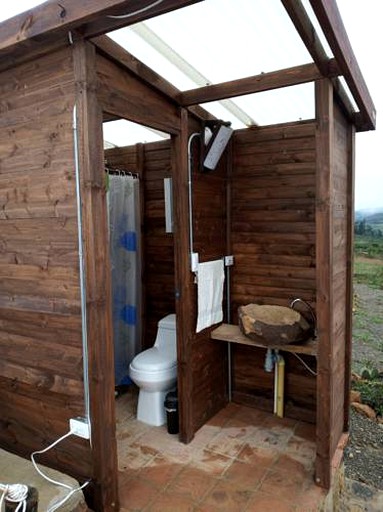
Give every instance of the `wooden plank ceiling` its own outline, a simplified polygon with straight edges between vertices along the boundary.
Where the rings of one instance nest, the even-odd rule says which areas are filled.
[[[50,0],[45,3],[0,24],[0,58],[4,62],[6,57],[10,63],[15,56],[20,56],[23,47],[33,54],[33,45],[41,46],[43,40],[50,44],[67,36],[69,30],[74,38],[79,37],[91,38],[134,23],[200,2],[202,0],[156,0],[143,6],[142,0],[99,0],[91,2],[79,2],[75,0],[63,0],[59,3]],[[336,67],[344,77],[360,110],[352,117],[358,131],[375,129],[376,121],[376,111],[367,87],[353,52],[335,0],[309,0],[335,57],[335,63],[326,56],[325,52],[300,0],[281,0],[321,74],[327,77],[337,76]],[[235,87],[243,87],[246,82],[232,81],[228,85],[220,84],[220,94]],[[192,90],[180,95],[181,105],[195,103]],[[201,103],[210,101],[211,92],[208,87],[198,93],[198,99]],[[256,82],[253,77],[249,77],[251,86],[246,93],[264,90],[253,87]],[[349,103],[337,82],[335,87],[349,109]]]

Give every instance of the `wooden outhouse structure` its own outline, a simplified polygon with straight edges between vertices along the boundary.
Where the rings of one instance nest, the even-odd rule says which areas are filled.
[[[188,443],[200,427],[228,402],[228,372],[231,376],[231,400],[272,411],[273,378],[263,370],[265,348],[232,342],[230,372],[226,340],[236,342],[236,328],[214,326],[196,334],[197,294],[189,259],[192,249],[202,262],[233,254],[235,262],[227,279],[226,323],[237,325],[237,307],[249,303],[288,305],[296,297],[309,301],[317,316],[317,340],[307,348],[294,348],[317,375],[308,374],[295,357],[286,351],[285,415],[317,424],[316,482],[325,488],[331,485],[331,461],[342,435],[348,430],[351,342],[352,265],[355,132],[375,129],[375,110],[344,29],[335,0],[309,0],[334,55],[329,59],[300,0],[281,0],[312,58],[312,63],[181,92],[106,36],[111,30],[194,4],[199,0],[96,0],[92,2],[65,0],[48,2],[0,24],[0,447],[27,457],[67,432],[70,418],[88,416],[91,427],[91,442],[73,436],[45,456],[44,462],[81,480],[92,479],[88,498],[96,511],[118,511],[111,296],[102,122],[122,118],[171,134],[169,140],[106,150],[108,164],[135,169],[142,181],[143,299],[142,325],[145,334],[143,348],[151,344],[158,319],[175,310],[177,317],[178,386],[180,413],[180,442]],[[214,172],[201,172],[197,143],[191,163],[188,157],[188,136],[217,121],[201,105],[208,102],[300,84],[315,82],[315,119],[236,130]],[[174,233],[165,233],[163,178],[173,177]],[[339,77],[343,76],[358,108],[354,109]],[[193,184],[190,202],[188,176],[190,165]],[[109,17],[130,12],[129,18]],[[190,228],[194,246],[190,248]]]

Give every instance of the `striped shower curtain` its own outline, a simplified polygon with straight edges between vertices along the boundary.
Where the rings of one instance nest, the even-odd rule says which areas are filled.
[[[108,181],[108,204],[110,249],[112,280],[112,298],[115,365],[115,386],[129,384],[128,368],[131,361],[140,350],[140,316],[141,279],[140,256],[140,216],[139,193],[139,180],[133,176],[122,174],[109,174]]]

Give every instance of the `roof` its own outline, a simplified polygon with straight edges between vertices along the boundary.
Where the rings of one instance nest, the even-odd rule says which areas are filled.
[[[75,0],[64,0],[59,4],[51,0],[0,24],[0,57],[22,58],[27,47],[29,57],[38,56],[39,48],[45,43],[63,44],[69,33],[89,38],[106,33],[182,91],[176,99],[184,106],[201,104],[216,116],[231,121],[235,128],[255,123],[266,124],[314,117],[314,97],[312,83],[296,85],[300,82],[311,82],[322,75],[332,79],[358,130],[375,129],[375,108],[353,52],[334,0],[179,0],[100,0],[83,5]],[[357,107],[356,113],[338,76],[343,76]]]

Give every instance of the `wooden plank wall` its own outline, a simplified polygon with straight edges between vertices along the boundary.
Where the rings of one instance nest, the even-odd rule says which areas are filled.
[[[32,450],[41,449],[68,431],[69,418],[84,414],[82,375],[82,352],[75,182],[73,152],[72,113],[75,92],[71,51],[67,48],[0,73],[1,116],[0,121],[0,344],[1,351],[0,370],[0,445],[7,450],[28,456]],[[65,441],[43,459],[55,467],[77,475],[88,476],[92,474],[89,443],[78,438]]]
[[[171,148],[171,141],[144,144],[142,172],[137,169],[137,147],[114,148],[105,151],[107,162],[112,166],[119,166],[142,173],[144,197],[143,241],[144,249],[143,257],[145,294],[144,299],[145,309],[143,320],[146,336],[144,340],[144,349],[152,345],[156,332],[158,319],[175,310],[174,251],[174,235],[165,233],[163,178],[172,176],[170,152]],[[188,391],[191,423],[188,427],[189,435],[184,437],[188,442],[196,430],[219,409],[223,406],[227,399],[226,394],[227,370],[226,365],[226,350],[224,344],[210,341],[210,328],[198,334],[191,333],[189,361],[192,369],[191,380],[191,387]],[[193,150],[197,156],[195,160],[196,167],[193,171],[193,215],[195,250],[199,252],[201,261],[208,261],[223,257],[226,250],[226,172],[227,163],[224,158],[219,167],[212,173],[201,173],[198,167],[199,157],[199,148],[197,143]],[[197,313],[197,290],[195,285],[188,315],[192,318],[192,328],[195,332]],[[184,231],[189,226],[180,226]]]
[[[198,139],[194,139],[192,150],[195,157],[192,176],[193,200],[193,250],[199,254],[199,262],[212,261],[225,257],[227,248],[226,229],[227,210],[226,205],[226,186],[229,161],[227,150],[223,155],[214,171],[202,172],[198,163],[199,158]],[[227,403],[227,353],[226,344],[211,340],[210,335],[212,328],[205,329],[199,333],[195,333],[198,307],[197,294],[197,285],[195,285],[194,300],[190,313],[193,320],[192,324],[193,332],[191,347],[191,359],[193,388],[191,398],[193,425],[194,433],[199,428]]]
[[[166,140],[161,142],[110,149],[105,152],[106,159],[110,166],[137,172],[140,177],[140,185],[142,189],[143,209],[142,230],[143,256],[143,312],[142,325],[144,329],[143,344],[143,349],[148,348],[153,345],[157,329],[158,320],[170,313],[175,313],[174,282],[174,234],[165,232],[165,211],[163,179],[172,176],[170,153],[170,141]],[[142,150],[142,159],[138,158]]]
[[[301,122],[239,131],[235,132],[232,183],[232,245],[235,261],[233,272],[231,303],[234,324],[237,320],[237,306],[250,303],[288,305],[292,299],[299,297],[308,301],[315,309],[316,279],[315,256],[315,175],[316,161],[315,138],[315,122]],[[233,347],[233,382],[234,400],[261,406],[268,410],[272,410],[272,378],[263,371],[265,350],[237,346]],[[286,357],[286,414],[315,422],[316,385],[315,380],[292,354]],[[307,356],[306,361],[315,371],[315,359]]]

